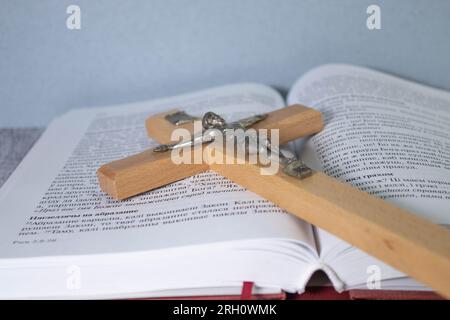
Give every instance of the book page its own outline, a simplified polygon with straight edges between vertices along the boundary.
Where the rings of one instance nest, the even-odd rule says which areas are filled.
[[[314,248],[314,241],[310,225],[288,214],[271,203],[212,172],[207,172],[123,201],[115,201],[99,190],[96,171],[102,164],[137,153],[157,144],[146,137],[145,120],[149,115],[175,108],[182,109],[193,115],[201,116],[204,112],[212,110],[230,120],[257,113],[267,112],[284,106],[283,99],[275,90],[265,86],[253,84],[243,84],[223,87],[168,99],[113,107],[76,110],[67,113],[52,123],[0,191],[0,258],[5,258],[106,253],[147,250],[243,239],[270,238],[286,238],[304,243]]]
[[[308,140],[299,141],[297,148],[308,165],[338,179],[349,183],[360,189],[440,224],[450,225],[450,215],[447,208],[450,204],[450,93],[433,89],[375,71],[348,65],[326,65],[312,70],[299,79],[289,92],[288,103],[301,103],[320,110],[324,113],[325,129]],[[321,260],[333,268],[331,275],[338,274],[346,289],[365,288],[371,266],[377,266],[383,281],[381,289],[424,290],[424,286],[411,279],[405,279],[406,275],[320,228],[315,228],[317,245]]]
[[[353,185],[360,189],[413,212],[440,224],[450,225],[450,215],[448,209],[450,202],[450,93],[430,88],[364,68],[342,65],[328,65],[311,70],[293,86],[288,99],[289,104],[298,102],[322,111],[324,115],[325,127],[323,131],[309,139],[302,151],[302,156],[307,164],[329,175]]]

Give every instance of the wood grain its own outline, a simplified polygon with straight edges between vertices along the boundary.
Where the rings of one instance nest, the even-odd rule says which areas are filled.
[[[114,199],[122,200],[127,198],[174,182],[194,175],[210,169],[207,164],[200,164],[196,165],[184,164],[175,165],[172,161],[170,152],[158,153],[149,150],[143,152],[120,160],[111,162],[100,167],[97,172],[100,188]]]

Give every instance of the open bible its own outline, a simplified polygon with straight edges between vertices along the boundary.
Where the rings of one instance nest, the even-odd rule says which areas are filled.
[[[320,270],[326,274],[337,291],[356,289],[429,290],[407,276],[328,233],[291,215],[251,192],[212,172],[206,172],[123,201],[115,201],[99,190],[95,171],[103,164],[155,146],[157,142],[148,140],[144,126],[148,115],[176,108],[198,116],[211,110],[231,120],[280,108],[288,104],[299,103],[321,110],[325,117],[325,129],[313,137],[290,143],[289,147],[310,166],[440,224],[450,225],[446,208],[450,203],[450,94],[363,68],[344,65],[325,65],[303,75],[292,87],[285,102],[276,90],[261,84],[236,84],[161,100],[108,107],[73,110],[53,122],[0,190],[0,298],[111,298],[226,295],[238,294],[243,281],[255,282],[255,293],[303,292],[312,274]]]

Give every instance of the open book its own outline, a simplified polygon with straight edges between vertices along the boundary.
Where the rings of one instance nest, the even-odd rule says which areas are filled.
[[[394,269],[322,230],[285,212],[271,203],[212,172],[206,172],[124,201],[114,201],[99,190],[95,171],[104,163],[136,153],[157,144],[147,138],[144,123],[149,115],[175,108],[200,116],[207,111],[213,111],[231,120],[284,107],[286,103],[276,90],[260,84],[236,84],[167,99],[110,107],[75,110],[55,119],[0,190],[0,298],[115,298],[237,294],[244,280],[256,283],[255,293],[302,292],[314,271],[323,270],[338,291],[360,288],[422,290],[428,289]],[[362,68],[344,65],[325,65],[309,72],[300,78],[290,90],[286,104],[300,103],[321,110],[325,117],[325,130],[309,139],[290,144],[308,165],[440,224],[450,225],[448,210],[450,203],[450,94]]]

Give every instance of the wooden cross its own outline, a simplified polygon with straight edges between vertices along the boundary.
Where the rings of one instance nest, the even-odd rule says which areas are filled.
[[[445,297],[450,298],[450,232],[444,228],[335,179],[320,172],[313,172],[308,178],[298,179],[280,169],[275,175],[261,175],[262,163],[251,164],[246,158],[243,164],[216,164],[174,164],[171,159],[171,152],[156,152],[148,150],[138,154],[103,165],[97,172],[101,189],[116,199],[124,199],[143,192],[157,188],[205,171],[210,169],[269,200],[291,213],[331,233],[429,286]],[[269,113],[264,120],[255,123],[251,128],[260,129],[279,129],[280,144],[319,132],[323,127],[321,112],[299,105],[294,105]],[[177,128],[186,128],[193,134],[192,122],[182,118],[177,120],[175,116],[186,115],[177,109],[147,118],[146,124],[148,136],[163,144],[169,143],[172,132]],[[223,157],[236,157],[224,153]]]

